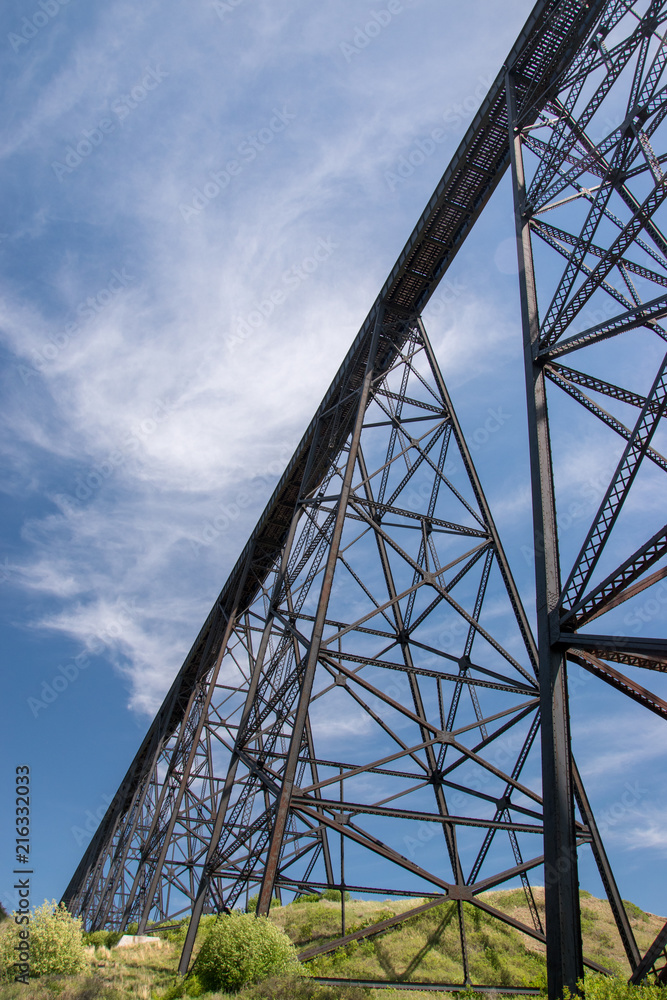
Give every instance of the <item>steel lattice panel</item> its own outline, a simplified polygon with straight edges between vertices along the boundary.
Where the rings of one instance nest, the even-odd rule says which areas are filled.
[[[636,981],[653,971],[664,978],[664,932],[641,957],[570,748],[566,660],[582,666],[599,682],[664,720],[667,702],[643,681],[667,671],[666,639],[621,635],[614,622],[666,574],[667,531],[658,513],[638,514],[667,469],[659,424],[667,404],[667,377],[654,345],[667,337],[659,322],[667,313],[667,244],[660,227],[667,187],[663,173],[667,100],[660,87],[667,51],[661,34],[666,16],[660,2],[549,0],[538,3],[378,297],[217,601],[64,896],[94,926],[167,919],[184,910],[194,914],[181,968],[187,964],[199,916],[260,889],[260,911],[267,912],[271,893],[342,884],[330,843],[340,838],[395,868],[393,890],[451,901],[458,918],[462,982],[469,981],[464,904],[489,909],[478,894],[510,877],[521,877],[533,922],[520,928],[547,944],[550,997],[574,986],[582,970],[576,848],[590,843]],[[516,592],[493,522],[419,315],[511,162],[516,211],[531,444],[538,614],[537,649]],[[602,501],[575,546],[575,532],[558,538],[558,507],[568,503],[560,471],[567,456],[567,414],[577,411],[608,434],[606,450],[614,459]],[[382,732],[374,741],[401,744],[400,725],[413,726],[422,737],[396,751],[411,767],[400,770],[355,744],[350,755],[329,753],[316,706],[350,698]],[[436,824],[443,837],[450,872],[416,865],[399,850],[405,824]],[[499,640],[485,622],[488,591],[504,602],[515,638]],[[511,729],[521,734],[510,768],[499,768],[483,755]],[[544,864],[547,887],[546,937],[532,899],[528,872]],[[542,796],[519,781],[537,753],[538,730],[542,749]],[[618,346],[630,337],[642,350],[642,377],[625,378],[629,359]],[[457,783],[450,775],[469,766],[493,777],[493,795],[479,794],[472,773]],[[413,708],[386,696],[386,678],[395,674],[406,680]],[[463,469],[467,495],[445,475],[448,447]],[[445,516],[441,506],[447,490],[466,513]],[[464,647],[447,624],[449,613],[466,623]],[[455,545],[478,531],[478,550],[459,553]],[[544,835],[544,848],[529,857],[526,842]],[[366,891],[392,889],[363,879]],[[403,461],[403,480],[390,480]],[[423,440],[412,435],[421,420]]]

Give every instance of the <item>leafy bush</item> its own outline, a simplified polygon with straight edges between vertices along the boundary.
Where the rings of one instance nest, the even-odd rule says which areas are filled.
[[[122,932],[107,930],[99,930],[97,931],[83,933],[83,941],[84,945],[99,947],[114,948],[122,936]]]
[[[86,962],[80,918],[73,918],[62,903],[58,906],[54,900],[50,903],[46,901],[32,913],[29,924],[19,926],[13,921],[6,923],[0,938],[0,979],[5,981],[14,979],[16,972],[13,964],[17,961],[20,930],[29,930],[30,957],[29,962],[31,978],[49,974],[72,975],[81,971],[86,967]]]
[[[12,968],[13,964],[16,960],[17,954],[13,950],[16,939],[8,922],[3,922],[3,927],[0,933],[0,982],[6,982],[14,979],[16,970]]]
[[[638,986],[630,985],[625,979],[593,973],[586,975],[584,982],[579,981],[577,985],[583,995],[585,993],[586,1000],[664,1000],[665,994],[664,987],[654,983]],[[573,996],[566,987],[564,994],[564,1000],[574,1000]]]
[[[205,990],[235,992],[248,983],[254,983],[273,975],[284,973],[298,974],[301,969],[295,949],[286,934],[265,918],[234,912],[216,921],[204,942],[195,963],[194,971]]]
[[[635,904],[627,900],[622,900],[628,916],[632,919],[647,921],[649,916]]]

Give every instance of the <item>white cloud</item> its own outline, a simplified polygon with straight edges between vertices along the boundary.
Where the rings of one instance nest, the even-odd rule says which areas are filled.
[[[667,855],[667,809],[653,806],[644,811],[640,824],[634,827],[628,832],[626,840],[628,850],[644,850],[657,852],[662,856]]]
[[[638,710],[630,715],[618,713],[613,715],[576,717],[573,723],[573,736],[575,748],[579,745],[585,746],[587,751],[595,750],[595,754],[587,755],[585,763],[580,763],[582,775],[585,779],[597,782],[618,779],[619,775],[630,775],[634,767],[641,765],[645,776],[647,766],[652,762],[664,760],[667,750],[667,732],[663,722],[652,716],[642,715],[642,724],[638,724]],[[593,678],[592,684],[598,684]]]
[[[119,598],[139,609],[108,654],[127,678],[133,708],[153,713],[329,382],[336,371],[452,151],[468,125],[481,78],[499,67],[529,9],[522,1],[498,11],[478,2],[475,47],[470,46],[470,11],[441,9],[433,0],[406,1],[403,13],[348,64],[339,45],[352,39],[362,14],[353,2],[322,8],[298,0],[279,10],[267,1],[241,4],[221,20],[212,3],[141,5],[116,0],[86,15],[71,4],[20,55],[6,93],[6,107],[17,109],[0,148],[0,163],[17,199],[5,227],[15,263],[4,279],[1,336],[13,359],[6,371],[5,457],[13,475],[5,489],[16,502],[35,501],[25,517],[13,580],[46,603],[29,622],[85,643],[102,630]],[[464,384],[479,340],[490,357],[514,334],[470,288],[451,328],[433,328],[450,374]],[[269,126],[276,108],[294,115],[188,223],[178,209],[234,158],[247,137]],[[463,110],[436,152],[401,188],[391,192],[384,177],[412,142],[428,134],[458,102]],[[51,165],[106,117],[115,127],[60,180]],[[337,244],[315,271],[289,286],[284,276],[312,256],[320,240]],[[126,98],[148,67],[159,67],[163,78],[129,107]],[[441,25],[448,24],[448,58],[443,60],[442,45],[423,46],[425,25]],[[286,297],[248,336],[240,332],[277,290]],[[113,272],[131,276],[118,289]]]

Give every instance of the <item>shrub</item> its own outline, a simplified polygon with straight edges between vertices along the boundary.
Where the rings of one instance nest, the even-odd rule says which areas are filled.
[[[639,920],[647,921],[648,918],[646,913],[640,909],[637,905],[627,900],[622,900],[623,903],[629,918]]]
[[[29,924],[19,926],[13,921],[6,925],[0,938],[0,978],[6,981],[14,979],[16,972],[14,965],[17,959],[20,930],[29,930],[30,957],[29,955],[30,978],[49,974],[62,975],[72,975],[84,970],[86,962],[80,919],[72,917],[63,904],[57,905],[54,899],[51,903],[45,902],[32,913]]]
[[[97,931],[83,933],[83,941],[84,945],[100,947],[105,947],[109,949],[114,948],[122,936],[122,932],[109,930],[99,930]]]
[[[236,993],[244,984],[257,982],[270,976],[285,973],[297,974],[301,968],[295,949],[286,934],[264,917],[256,917],[238,912],[234,912],[218,919],[207,936],[196,960],[194,971],[205,990],[223,990]]]
[[[103,930],[97,930],[99,931],[87,932],[83,932],[83,941],[85,946],[107,946],[107,938],[108,932]]]
[[[9,922],[3,922],[3,927],[0,933],[0,982],[6,982],[14,979],[15,971],[12,967],[16,959],[16,954],[13,950],[16,941],[15,934],[12,933],[12,928]]]
[[[189,925],[189,917],[177,922],[177,923],[158,929],[155,935],[160,939],[180,946],[184,943],[187,933]],[[207,917],[202,917],[202,925]]]
[[[630,985],[625,979],[593,973],[586,975],[585,982],[579,981],[578,986],[582,994],[585,994],[586,1000],[663,1000],[665,995],[664,988],[656,983],[647,984],[639,986]],[[567,988],[564,992],[564,1000],[571,1000],[572,996]]]

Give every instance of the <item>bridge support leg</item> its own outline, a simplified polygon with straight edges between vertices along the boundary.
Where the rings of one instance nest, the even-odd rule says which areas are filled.
[[[559,633],[560,568],[544,370],[536,360],[539,332],[538,308],[520,131],[517,120],[514,82],[507,74],[507,102],[524,345],[533,515],[541,714],[541,734],[544,820],[545,892],[548,991],[550,1000],[559,1000],[565,987],[576,993],[576,983],[583,975],[577,855],[565,655],[554,645]]]

